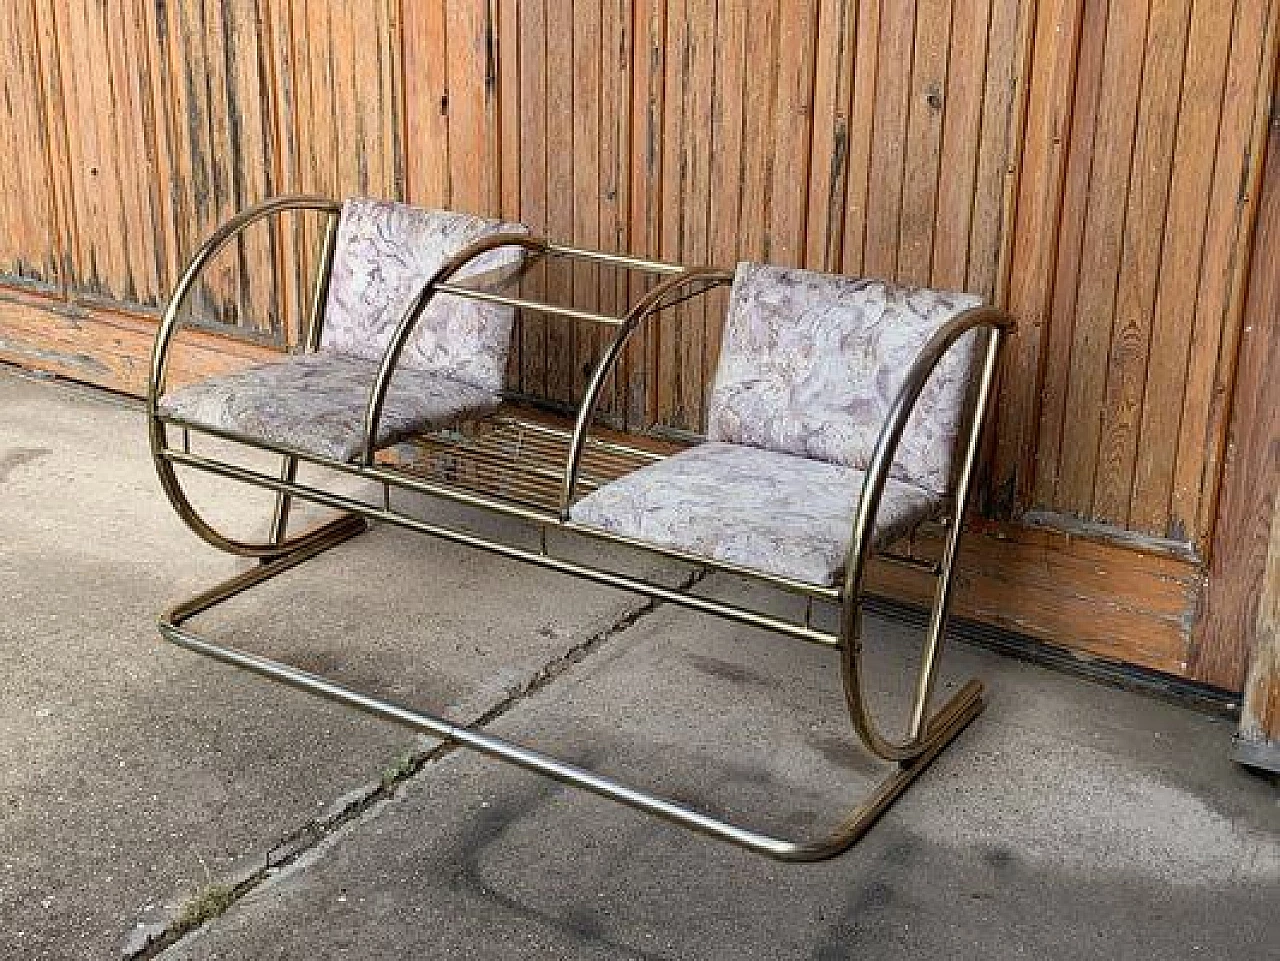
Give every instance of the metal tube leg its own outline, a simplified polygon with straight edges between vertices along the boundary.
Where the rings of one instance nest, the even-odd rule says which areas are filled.
[[[375,698],[289,665],[220,644],[194,633],[184,622],[360,533],[367,526],[363,519],[350,514],[322,526],[301,547],[236,576],[171,609],[158,622],[163,638],[188,650],[354,708],[605,797],[688,828],[781,861],[804,862],[832,858],[854,845],[912,782],[982,708],[981,687],[974,682],[964,687],[934,716],[929,725],[927,747],[916,756],[896,766],[826,837],[805,842],[776,837],[734,824],[672,800],[663,798],[505,739],[456,724],[444,718]]]
[[[292,499],[291,495],[284,491],[277,492],[270,534],[271,543],[278,545],[283,543],[287,535],[288,522],[291,509]],[[285,455],[282,462],[281,479],[286,482],[292,484],[296,479],[298,464],[298,457],[291,455]]]

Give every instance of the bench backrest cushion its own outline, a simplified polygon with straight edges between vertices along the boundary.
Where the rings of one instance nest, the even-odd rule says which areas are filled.
[[[321,338],[321,347],[372,360],[380,359],[414,296],[441,266],[470,243],[493,233],[527,233],[527,227],[462,213],[423,209],[394,202],[355,198],[344,202],[337,234]],[[429,371],[496,392],[503,386],[514,314],[510,307],[438,293],[429,303],[399,359],[402,366]],[[518,265],[524,252],[520,247],[504,247],[483,254],[456,275],[454,281],[483,272]]]
[[[708,410],[708,438],[749,445],[862,469],[868,467],[882,425],[918,351],[941,325],[959,312],[983,303],[978,296],[743,262],[736,271],[720,356]],[[963,426],[976,358],[976,335],[967,333],[944,358],[924,390],[901,441],[890,475],[940,494],[949,490],[956,437]]]

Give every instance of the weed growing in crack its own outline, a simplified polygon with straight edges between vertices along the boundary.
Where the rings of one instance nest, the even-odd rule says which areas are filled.
[[[418,760],[416,752],[412,751],[406,751],[400,755],[389,765],[383,771],[380,778],[382,789],[389,791],[400,781],[414,772],[417,766]]]
[[[195,929],[206,922],[220,916],[228,909],[235,899],[235,889],[228,884],[214,883],[206,886],[200,890],[182,906],[174,923],[174,928],[180,933]]]

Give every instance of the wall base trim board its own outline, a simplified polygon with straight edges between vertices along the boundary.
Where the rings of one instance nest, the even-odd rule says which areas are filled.
[[[149,379],[150,355],[158,320],[153,314],[77,304],[0,287],[0,360],[23,367],[44,371],[116,391],[144,396]],[[183,329],[170,371],[170,384],[179,385],[277,356],[277,350],[216,333]]]
[[[1126,663],[1110,660],[1005,629],[991,624],[953,615],[948,626],[948,641],[955,640],[1063,673],[1078,676],[1094,682],[1160,699],[1210,715],[1236,720],[1241,710],[1241,694],[1195,681]],[[869,610],[919,627],[923,631],[927,621],[927,609],[890,598],[873,596],[867,606]]]

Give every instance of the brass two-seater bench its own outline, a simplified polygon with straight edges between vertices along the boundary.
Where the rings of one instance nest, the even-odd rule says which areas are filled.
[[[935,711],[931,703],[964,513],[1007,317],[972,296],[747,262],[733,272],[669,264],[564,246],[534,237],[521,225],[381,201],[285,197],[266,201],[226,222],[196,253],[173,294],[155,341],[148,407],[152,451],[163,489],[182,518],[204,541],[260,564],[172,609],[159,622],[163,637],[185,648],[582,788],[780,860],[818,860],[846,850],[983,707],[981,684],[971,680]],[[393,704],[270,659],[218,643],[191,630],[188,619],[362,532],[370,521],[384,522],[828,647],[839,657],[852,726],[871,753],[894,764],[890,774],[826,837],[798,842],[769,836],[417,708]],[[327,220],[302,353],[172,390],[165,389],[171,349],[193,289],[211,258],[255,222],[297,210],[319,211]],[[723,341],[708,404],[706,440],[668,453],[595,428],[601,392],[634,332],[665,308],[730,285]],[[905,737],[888,738],[864,699],[861,622],[868,559],[928,519],[946,524],[934,599]],[[612,329],[570,426],[512,413],[502,393],[515,310],[557,314]],[[794,619],[558,556],[547,548],[548,529],[561,529],[750,579],[806,598],[805,615]],[[232,539],[193,508],[175,469],[181,465],[275,491],[275,514],[262,540]],[[540,265],[567,260],[634,273],[632,304],[621,316],[529,296],[520,282]],[[521,518],[544,534],[534,550],[395,509],[391,493],[409,490]],[[191,435],[208,435],[280,455],[279,475],[194,449]],[[373,482],[369,500],[349,494],[351,485],[300,482],[300,461]],[[294,498],[338,510],[340,517],[305,532],[289,533],[290,506]],[[839,608],[838,631],[819,630],[809,616],[815,601]]]

